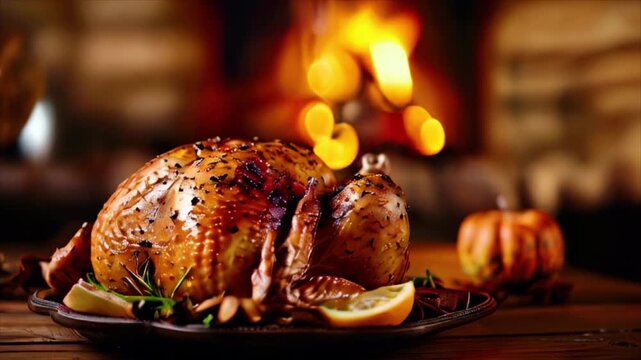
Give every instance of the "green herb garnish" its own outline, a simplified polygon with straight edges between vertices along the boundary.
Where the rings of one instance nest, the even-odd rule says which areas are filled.
[[[428,269],[425,270],[426,276],[424,277],[411,277],[415,287],[424,287],[439,288],[443,286],[441,286],[442,280]]]
[[[191,267],[189,267],[184,273],[175,286],[170,295],[170,298],[174,298],[176,292],[182,285],[185,280],[191,269]]]
[[[88,273],[86,274],[87,282],[89,283],[97,289],[100,290],[109,292],[109,290],[103,285],[95,279],[95,277],[93,273]]]
[[[207,326],[205,327],[210,327],[212,322],[214,318],[213,314],[209,313],[202,321],[203,325]]]
[[[97,281],[93,273],[86,274],[87,281],[97,289],[111,293],[129,302],[137,302],[139,308],[145,308],[145,313],[156,319],[162,318],[165,319],[171,317],[175,312],[175,307],[179,303],[175,298],[176,291],[182,286],[192,267],[187,268],[171,292],[169,296],[165,296],[162,289],[155,280],[155,267],[151,259],[147,258],[139,267],[135,272],[121,264],[125,269],[129,275],[125,280],[139,295],[124,295],[108,289],[104,285]]]

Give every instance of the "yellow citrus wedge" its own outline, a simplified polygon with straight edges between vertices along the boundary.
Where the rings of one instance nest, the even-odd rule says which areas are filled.
[[[415,289],[412,281],[401,284],[382,287],[377,289],[365,292],[349,299],[328,301],[322,304],[319,308],[321,313],[332,327],[338,327],[392,326],[401,324],[407,317],[410,313],[413,305]]]
[[[64,304],[71,309],[78,312],[96,315],[130,318],[135,318],[132,304],[108,292],[96,289],[90,284],[81,279],[70,290],[63,300]]]

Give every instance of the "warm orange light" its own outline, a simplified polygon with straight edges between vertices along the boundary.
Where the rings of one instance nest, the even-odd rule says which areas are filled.
[[[400,43],[408,54],[411,53],[415,46],[419,36],[421,26],[418,17],[411,13],[398,13],[391,17],[385,18],[378,14],[373,7],[367,6],[359,10],[356,14],[349,16],[347,20],[340,24],[340,36],[341,44],[352,52],[365,56],[368,55],[370,45],[375,42],[386,40]]]
[[[402,13],[390,18],[386,19],[384,24],[380,31],[380,34],[378,40],[389,40],[398,42],[404,49],[407,54],[411,54],[418,40],[420,31],[420,21],[417,16],[407,13]]]
[[[434,118],[421,106],[413,105],[407,107],[403,112],[403,121],[406,132],[417,148],[425,155],[435,155],[441,151],[445,144],[445,134],[444,129],[440,122]]]
[[[423,154],[432,155],[440,152],[446,142],[442,125],[422,107],[410,105],[414,99],[414,86],[409,63],[409,57],[417,43],[421,27],[420,18],[413,12],[390,12],[387,6],[374,2],[356,5],[339,2],[329,2],[330,6],[324,9],[323,16],[313,20],[318,20],[306,31],[299,33],[296,39],[303,44],[289,54],[294,59],[299,60],[298,64],[283,62],[280,68],[288,76],[282,80],[296,82],[305,86],[304,95],[314,94],[318,100],[309,104],[300,112],[298,124],[299,131],[313,147],[315,153],[333,169],[341,169],[350,165],[358,155],[359,143],[355,129],[348,123],[335,124],[333,108],[337,104],[353,100],[369,102],[375,109],[385,112],[403,112],[404,127],[415,148]],[[304,75],[295,71],[290,74],[288,67],[305,70]],[[344,110],[340,117],[344,120],[351,120]]]
[[[350,125],[346,123],[342,123],[335,125],[332,137],[320,137],[313,148],[315,154],[321,158],[330,168],[335,170],[342,169],[350,165],[357,158],[359,144],[357,134],[354,128]]]
[[[355,96],[360,87],[361,73],[358,65],[352,57],[343,51],[337,50],[333,50],[325,53],[312,63],[307,72],[307,79],[310,89],[319,96],[328,100],[335,101],[345,101]]]
[[[358,153],[359,144],[358,137],[354,128],[350,125],[346,123],[335,124],[333,113],[331,108],[326,104],[322,102],[313,102],[306,106],[301,113],[301,121],[306,135],[314,145],[314,153],[318,156],[331,168],[336,170],[344,168],[350,165],[355,159]]]
[[[366,8],[361,10],[344,24],[341,33],[341,41],[346,48],[354,52],[362,55],[366,55],[372,40],[376,37],[381,25],[379,20],[373,10],[369,8]]]
[[[411,101],[413,86],[407,55],[404,49],[398,42],[390,41],[382,41],[371,44],[370,51],[376,79],[383,95],[394,105],[398,107],[404,106]]]
[[[445,134],[444,129],[442,125],[438,120],[434,118],[430,118],[421,125],[420,138],[421,136],[421,150],[427,155],[434,155],[440,152],[443,148],[445,144]]]
[[[305,107],[302,111],[302,120],[305,133],[313,142],[317,142],[320,138],[331,138],[334,125],[334,118],[332,110],[327,104],[320,102],[313,102]]]
[[[412,105],[407,107],[403,112],[403,119],[404,125],[406,132],[415,145],[421,144],[421,127],[425,121],[427,121],[431,116],[422,106]]]

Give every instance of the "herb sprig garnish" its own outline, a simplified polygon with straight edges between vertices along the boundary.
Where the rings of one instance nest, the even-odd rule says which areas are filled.
[[[214,322],[214,318],[213,314],[209,313],[202,321],[202,324],[206,327],[211,327],[213,320]]]
[[[425,270],[426,276],[424,277],[411,277],[415,287],[429,287],[437,289],[438,288],[443,288],[442,280],[428,269]]]
[[[111,293],[129,302],[135,303],[136,307],[136,312],[144,318],[149,317],[155,319],[166,319],[170,317],[175,313],[176,305],[180,303],[175,298],[176,292],[183,284],[191,270],[191,267],[187,268],[168,296],[164,294],[162,289],[155,280],[155,266],[151,260],[147,258],[140,267],[143,270],[134,272],[124,265],[122,265],[129,275],[125,280],[140,295],[124,295],[108,289],[104,285],[97,281],[93,273],[86,274],[87,281],[97,289]]]
[[[100,290],[110,292],[106,287],[99,282],[98,282],[93,273],[87,273],[86,276],[87,282],[89,283],[97,289]],[[114,294],[119,295],[121,294],[114,293]]]

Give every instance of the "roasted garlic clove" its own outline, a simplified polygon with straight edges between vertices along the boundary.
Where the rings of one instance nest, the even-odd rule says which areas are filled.
[[[240,302],[238,298],[234,296],[225,296],[222,301],[218,310],[217,318],[218,322],[222,324],[226,323],[232,319],[233,319],[237,312],[240,305]]]
[[[262,312],[260,306],[250,298],[244,298],[240,300],[240,307],[243,311],[246,318],[250,323],[255,323],[259,322],[262,318]]]
[[[224,293],[221,293],[221,294],[208,299],[199,304],[194,308],[194,312],[197,313],[201,313],[205,311],[209,310],[220,304],[223,300],[224,297]]]

